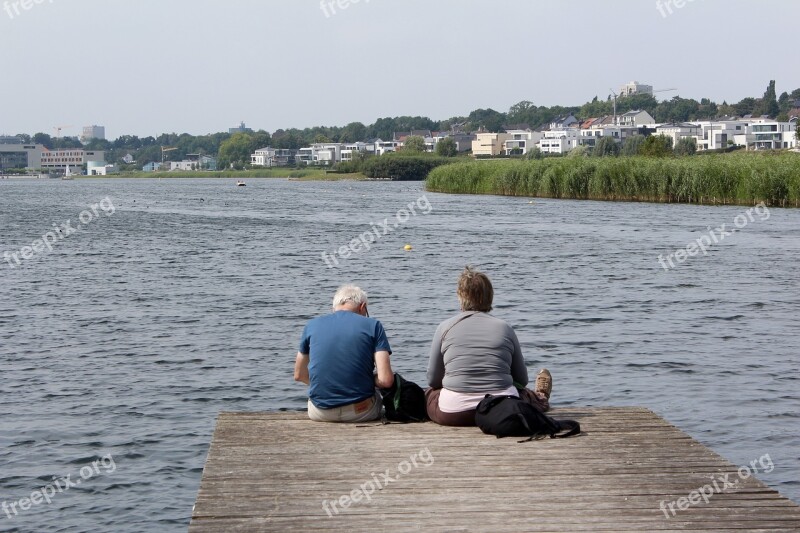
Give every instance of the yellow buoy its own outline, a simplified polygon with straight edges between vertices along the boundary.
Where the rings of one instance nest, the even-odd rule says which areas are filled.
[[[413,248],[410,244],[406,244],[404,248],[406,252],[407,251],[412,251],[413,249]]]

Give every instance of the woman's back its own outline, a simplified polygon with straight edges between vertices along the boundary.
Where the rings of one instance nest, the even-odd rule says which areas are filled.
[[[429,384],[435,388],[444,388],[455,392],[472,393],[489,392],[507,389],[516,382],[524,386],[528,380],[527,372],[517,337],[512,328],[502,320],[485,313],[465,312],[444,322],[437,328],[432,346],[428,375]]]

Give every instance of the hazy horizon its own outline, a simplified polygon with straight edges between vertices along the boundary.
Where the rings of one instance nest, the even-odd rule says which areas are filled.
[[[0,1],[0,43],[13,53],[6,55],[5,105],[0,118],[0,134],[44,132],[53,135],[55,126],[65,126],[62,136],[79,135],[84,125],[103,125],[110,140],[124,134],[147,136],[173,132],[197,135],[225,131],[244,120],[254,131],[344,125],[350,122],[374,123],[377,118],[407,115],[443,120],[485,107],[504,112],[517,102],[528,99],[538,105],[580,106],[596,96],[601,99],[631,80],[674,91],[656,94],[659,100],[676,96],[734,103],[746,97],[761,97],[771,79],[776,79],[778,94],[800,88],[800,75],[791,59],[796,53],[794,22],[800,14],[800,4],[789,0],[689,0],[680,8],[665,0],[599,0],[589,4],[576,0],[542,3],[501,0],[492,3],[463,0],[422,1],[356,0],[206,0],[159,2],[155,0],[25,0]]]

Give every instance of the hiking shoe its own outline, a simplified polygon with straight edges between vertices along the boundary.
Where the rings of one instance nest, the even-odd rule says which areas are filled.
[[[543,394],[549,401],[552,390],[552,377],[550,373],[547,369],[543,369],[539,371],[536,377],[535,382],[534,392]]]

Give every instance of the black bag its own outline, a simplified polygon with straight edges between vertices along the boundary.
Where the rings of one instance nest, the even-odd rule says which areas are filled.
[[[477,408],[475,417],[477,426],[486,434],[495,435],[499,438],[506,437],[530,437],[524,442],[539,438],[563,438],[579,434],[581,430],[578,422],[570,420],[556,420],[539,411],[536,407],[514,396],[498,396],[486,395]]]
[[[388,389],[381,389],[382,398],[385,409],[385,416],[386,420],[406,423],[411,422],[423,422],[428,420],[425,395],[423,389],[418,385],[410,381],[406,380],[399,374],[395,373],[393,386]]]

